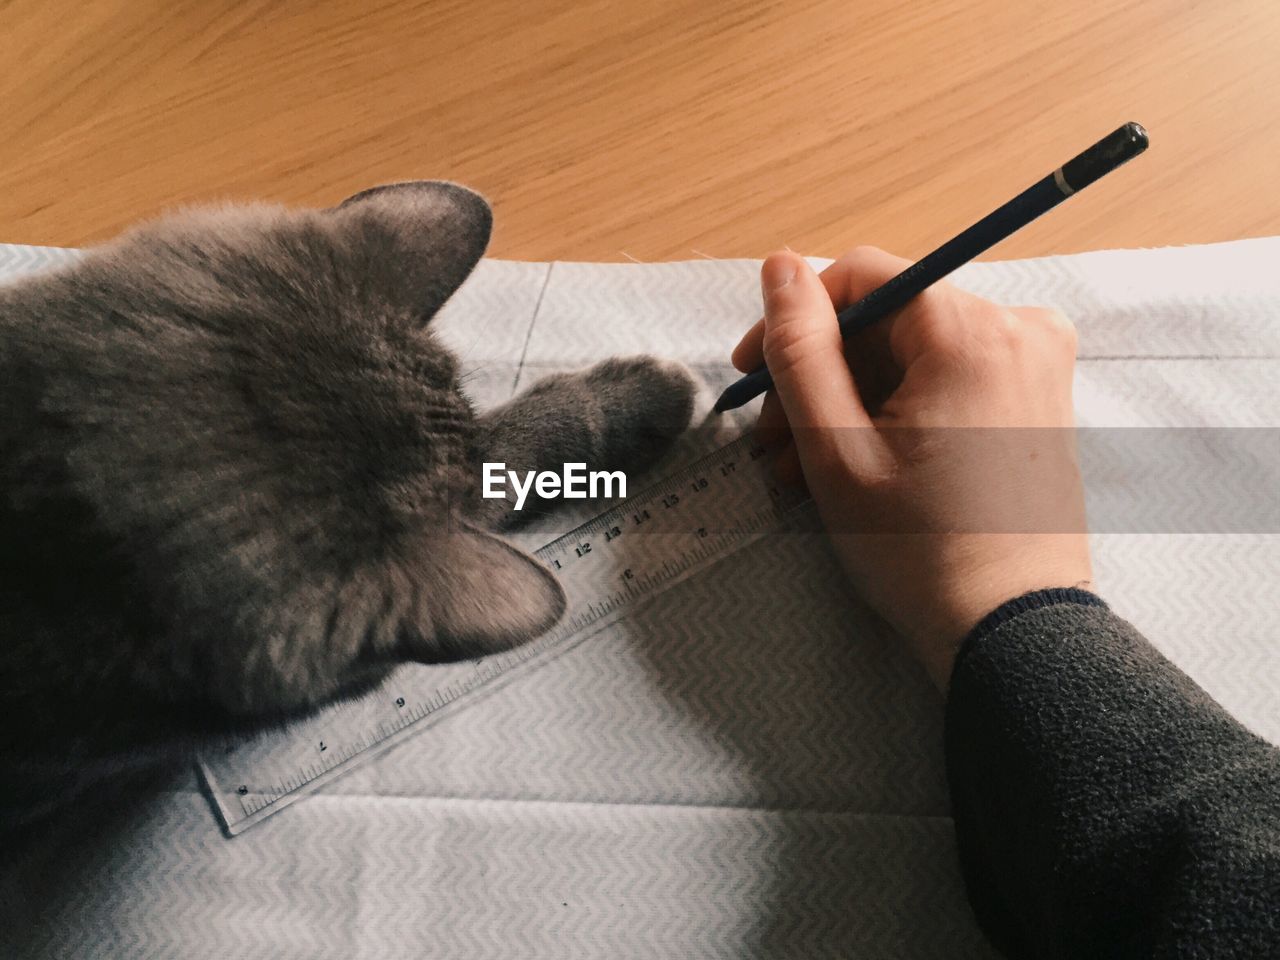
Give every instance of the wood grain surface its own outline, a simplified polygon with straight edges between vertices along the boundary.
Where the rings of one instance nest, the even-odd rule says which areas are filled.
[[[497,217],[491,255],[525,259],[651,260],[762,255],[784,244],[809,254],[833,255],[856,243],[874,243],[915,258],[1126,119],[1145,123],[1154,143],[1148,154],[995,249],[993,259],[1107,247],[1181,244],[1280,233],[1280,2],[1269,0],[819,0],[800,2],[705,0],[386,0],[293,3],[214,0],[0,2],[0,241],[83,246],[175,205],[232,197],[324,206],[375,183],[422,177],[463,181],[490,196]]]

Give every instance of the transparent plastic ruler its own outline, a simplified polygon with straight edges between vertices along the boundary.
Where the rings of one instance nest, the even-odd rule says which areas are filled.
[[[402,666],[374,691],[277,730],[204,751],[199,763],[202,778],[226,832],[233,836],[309,794],[483,694],[498,689],[511,678],[562,654],[663,591],[772,531],[790,525],[803,506],[801,494],[774,486],[766,473],[764,451],[746,435],[696,461],[535,551],[536,557],[555,571],[567,594],[567,611],[556,627],[534,641],[508,652],[458,664]]]

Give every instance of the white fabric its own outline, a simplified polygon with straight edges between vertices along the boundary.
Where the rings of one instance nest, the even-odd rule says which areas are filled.
[[[940,702],[921,674],[877,631],[849,595],[821,542],[792,536],[766,540],[672,591],[641,614],[436,724],[388,754],[230,841],[223,837],[191,774],[108,826],[84,818],[4,870],[0,955],[45,957],[318,958],[989,957],[970,915],[956,865],[940,752]],[[955,281],[1003,303],[1044,303],[1067,310],[1080,328],[1078,416],[1085,426],[1279,426],[1280,410],[1280,237],[1193,248],[1099,253],[966,267]],[[758,311],[757,263],[741,261],[611,265],[485,261],[438,321],[470,370],[469,387],[482,406],[498,402],[540,375],[626,352],[653,352],[686,360],[716,392],[730,380],[726,353]],[[1108,535],[1095,544],[1102,594],[1253,729],[1280,740],[1280,646],[1276,642],[1280,538],[1263,535]],[[68,252],[0,247],[0,276],[53,263]],[[689,445],[714,442],[705,427]]]

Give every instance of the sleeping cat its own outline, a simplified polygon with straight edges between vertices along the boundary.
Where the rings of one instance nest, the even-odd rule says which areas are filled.
[[[274,723],[368,689],[402,661],[443,662],[506,650],[547,630],[564,611],[561,587],[545,568],[495,535],[517,517],[501,502],[478,498],[481,461],[505,461],[511,470],[546,470],[579,460],[593,469],[639,470],[662,452],[689,422],[695,386],[684,367],[647,358],[608,361],[579,374],[552,376],[493,412],[478,417],[460,389],[457,361],[432,335],[429,321],[475,266],[488,242],[492,215],[482,197],[451,183],[417,182],[374,188],[330,210],[230,207],[189,212],[136,229],[60,271],[0,287],[0,822],[17,823],[118,771],[180,756],[210,734]]]

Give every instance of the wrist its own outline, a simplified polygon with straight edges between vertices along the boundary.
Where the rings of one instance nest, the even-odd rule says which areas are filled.
[[[1086,537],[1071,535],[1035,538],[1035,542],[1010,545],[984,564],[967,549],[961,562],[947,565],[951,570],[968,571],[950,582],[940,581],[933,603],[923,606],[906,636],[914,652],[939,690],[946,691],[958,651],[970,636],[999,610],[1009,616],[1016,615],[1023,598],[1036,595],[1054,596],[1053,591],[1071,591],[1091,597],[1092,575]],[[984,536],[984,546],[992,546]]]

